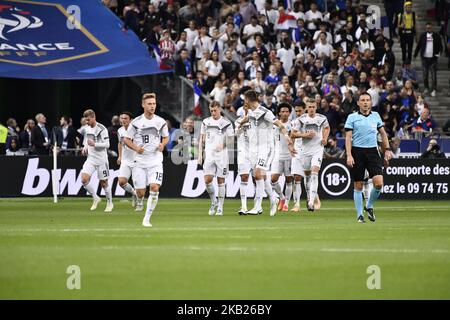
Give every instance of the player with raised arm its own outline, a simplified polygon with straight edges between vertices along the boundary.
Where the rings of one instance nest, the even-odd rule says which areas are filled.
[[[293,178],[291,172],[291,166],[292,158],[286,141],[282,136],[281,130],[277,126],[275,129],[275,156],[271,166],[271,185],[280,198],[278,209],[279,211],[288,212],[289,202],[292,194],[293,186]],[[286,102],[278,104],[277,112],[279,119],[289,133],[291,129],[291,125],[289,118],[292,108],[290,104]],[[286,194],[283,194],[281,186],[278,181],[281,174],[285,176]]]
[[[301,208],[300,203],[301,196],[302,192],[302,188],[301,183],[304,176],[304,172],[303,167],[301,161],[301,153],[302,139],[296,137],[299,136],[295,133],[300,130],[299,118],[305,113],[305,105],[303,100],[294,107],[296,118],[291,121],[291,137],[294,141],[294,147],[296,151],[295,155],[291,160],[291,173],[294,178],[294,194],[293,192],[294,207],[290,210],[294,212],[299,212]]]
[[[209,215],[223,215],[223,207],[226,189],[225,183],[225,179],[228,173],[229,158],[227,146],[233,143],[234,133],[232,123],[221,115],[221,108],[220,103],[216,101],[212,101],[209,107],[211,116],[203,120],[200,133],[198,164],[203,165],[204,179],[206,185],[206,189],[211,199],[211,205],[209,211]],[[217,177],[218,189],[218,200],[216,197],[213,181],[214,177]],[[203,144],[205,149],[203,155]]]
[[[308,201],[307,205],[308,211],[314,211],[314,203],[317,195],[318,185],[319,184],[318,177],[322,161],[324,149],[330,132],[330,129],[327,118],[323,115],[317,113],[317,101],[313,98],[308,98],[306,102],[306,107],[307,113],[303,115],[298,119],[299,125],[299,131],[293,134],[297,138],[302,138],[301,155],[302,164],[305,175],[305,186],[307,191]],[[311,180],[308,182],[308,177]]]
[[[118,179],[119,184],[124,190],[132,195],[132,206],[136,208],[137,202],[137,197],[135,189],[129,184],[129,180],[132,174],[132,170],[134,159],[135,151],[127,146],[124,142],[124,138],[126,137],[126,132],[129,126],[132,119],[131,113],[126,111],[120,112],[119,119],[122,126],[118,129],[118,155],[117,164],[120,165]],[[142,210],[142,207],[139,209]]]
[[[157,104],[156,101],[156,94],[152,93],[145,93],[142,98],[142,106],[144,113],[133,120],[128,128],[124,141],[127,146],[136,152],[133,165],[132,176],[137,195],[137,207],[142,205],[148,185],[150,187],[149,196],[147,203],[146,212],[142,222],[143,227],[152,227],[150,220],[158,201],[159,190],[163,180],[163,156],[162,152],[169,139],[167,124],[164,119],[155,114]]]
[[[273,125],[277,126],[280,130],[288,145],[288,148],[291,154],[295,154],[294,147],[286,129],[280,120],[276,119],[273,113],[259,104],[258,95],[254,90],[247,90],[244,95],[244,102],[251,111],[241,120],[241,126],[247,122],[250,123],[249,137],[250,155],[250,160],[256,183],[255,203],[254,207],[246,213],[256,215],[262,213],[262,199],[265,190],[270,200],[270,216],[274,216],[277,210],[278,200],[275,196],[270,181],[270,177],[267,177],[267,172],[271,165],[274,155],[274,132]]]
[[[85,129],[84,147],[82,150],[82,155],[87,155],[87,159],[84,164],[81,172],[82,178],[82,183],[84,187],[93,197],[93,203],[90,209],[92,211],[96,209],[101,200],[94,189],[93,186],[89,185],[90,179],[95,170],[97,174],[101,187],[104,189],[107,201],[105,212],[111,212],[113,209],[112,194],[111,187],[108,183],[109,173],[109,165],[107,151],[110,145],[108,131],[105,126],[97,122],[95,112],[89,108],[83,113],[87,126]]]
[[[248,210],[247,207],[247,195],[246,195],[249,178],[249,176],[252,170],[251,167],[249,149],[249,132],[250,126],[249,122],[242,125],[241,124],[242,119],[247,115],[249,111],[246,105],[242,109],[238,109],[237,113],[238,117],[235,122],[235,133],[237,140],[237,149],[238,173],[240,176],[240,189],[241,207],[238,211],[239,215],[246,215]]]
[[[366,169],[373,182],[373,187],[366,205],[367,209],[367,214],[370,221],[375,222],[376,218],[373,209],[374,202],[379,198],[383,184],[383,162],[378,149],[377,136],[378,132],[382,138],[381,149],[384,154],[384,159],[387,163],[392,157],[392,153],[389,144],[388,138],[380,115],[376,112],[372,111],[372,99],[369,93],[364,93],[360,95],[358,102],[359,111],[349,115],[345,124],[346,135],[345,139],[345,143],[347,158],[347,165],[350,167],[354,182],[354,201],[357,214],[357,222],[361,223],[365,222],[363,214],[363,183]]]

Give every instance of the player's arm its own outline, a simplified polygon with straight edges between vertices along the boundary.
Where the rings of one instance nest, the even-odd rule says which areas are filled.
[[[169,141],[169,136],[164,136],[166,137],[162,137],[161,142],[158,149],[159,149],[160,152],[162,152]]]
[[[347,128],[346,130],[345,139],[345,147],[347,158],[347,165],[352,168],[354,165],[354,160],[352,156],[351,149],[352,151],[352,130]]]
[[[198,164],[201,165],[203,164],[203,143],[205,139],[205,134],[203,133],[204,134],[200,134],[198,146]]]
[[[108,149],[110,146],[108,131],[106,130],[102,130],[100,134],[100,141],[94,143],[94,147],[97,149]]]
[[[119,165],[121,164],[122,150],[122,142],[121,142],[119,137],[118,148],[118,155],[117,164]]]
[[[145,150],[143,146],[140,146],[134,143],[132,139],[128,137],[124,137],[124,140],[123,140],[126,146],[127,146],[131,149],[140,154],[142,154],[144,151]]]
[[[276,119],[273,123],[276,127],[277,126],[284,137],[288,146],[289,152],[292,154],[290,155],[294,155],[298,152],[295,151],[294,145],[291,138],[290,138],[288,130],[285,127],[280,120]]]
[[[327,126],[325,126],[322,130],[322,144],[325,145],[327,144],[328,139],[330,132],[330,128],[328,124]]]
[[[388,161],[393,157],[391,149],[389,145],[389,142],[387,134],[383,126],[379,128],[378,131],[380,133],[382,140],[381,149],[384,154],[384,158],[387,162]]]

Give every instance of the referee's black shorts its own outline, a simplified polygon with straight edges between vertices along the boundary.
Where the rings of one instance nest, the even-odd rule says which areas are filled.
[[[352,147],[352,156],[354,160],[354,165],[351,171],[354,181],[364,181],[365,174],[365,170],[367,170],[369,174],[369,178],[372,178],[374,176],[383,174],[383,162],[379,153],[378,148],[368,148]]]

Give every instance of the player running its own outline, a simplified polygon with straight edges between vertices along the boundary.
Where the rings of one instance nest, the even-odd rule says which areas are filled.
[[[271,111],[261,106],[258,100],[258,94],[253,90],[247,90],[244,95],[244,102],[251,111],[241,119],[241,126],[248,122],[250,123],[249,137],[250,155],[250,160],[256,183],[255,204],[253,208],[246,213],[256,215],[262,213],[262,199],[265,190],[270,200],[270,216],[274,216],[277,210],[278,200],[273,192],[269,177],[267,177],[267,172],[271,165],[274,155],[274,132],[273,125],[277,126],[281,131],[288,145],[288,148],[291,154],[295,154],[293,144],[284,125],[274,115]]]
[[[119,184],[124,190],[132,195],[132,206],[136,208],[137,202],[137,197],[135,189],[128,182],[132,174],[132,170],[134,159],[135,151],[130,148],[124,143],[124,139],[126,136],[126,132],[129,126],[132,119],[132,116],[130,112],[124,111],[119,115],[119,119],[122,126],[118,131],[118,155],[117,164],[120,165],[118,179]],[[137,210],[139,211],[143,210],[142,204]]]
[[[152,93],[143,94],[142,101],[142,106],[144,113],[133,120],[127,130],[124,141],[127,146],[136,152],[132,170],[132,176],[137,195],[137,210],[142,206],[147,187],[150,186],[149,197],[147,201],[146,212],[142,222],[143,227],[152,227],[150,220],[158,201],[159,190],[163,180],[163,156],[162,152],[169,139],[168,128],[165,120],[155,114],[156,108],[156,94]]]
[[[246,215],[248,210],[247,207],[247,195],[246,195],[249,177],[251,170],[251,166],[249,148],[249,132],[250,126],[249,121],[241,126],[241,122],[243,118],[247,115],[249,111],[246,105],[242,109],[238,109],[237,113],[238,117],[235,122],[235,134],[237,138],[237,150],[238,172],[240,176],[240,189],[241,207],[239,211],[238,210],[239,215]]]
[[[287,145],[286,139],[282,138],[282,134],[279,128],[275,127],[275,156],[271,166],[271,185],[280,198],[278,209],[279,211],[288,212],[289,202],[292,194],[293,186],[293,178],[291,172],[291,164],[292,158]],[[289,118],[292,108],[292,106],[288,103],[280,103],[277,109],[277,113],[281,122],[289,133],[291,129],[291,123],[289,122]],[[283,194],[281,186],[278,182],[280,175],[285,175],[286,195]]]
[[[362,193],[365,170],[367,170],[373,182],[373,187],[366,205],[367,209],[367,214],[370,221],[375,222],[376,218],[373,209],[374,202],[379,198],[383,184],[383,162],[379,153],[377,139],[377,134],[380,133],[382,141],[381,148],[384,153],[384,159],[387,163],[392,157],[392,153],[389,144],[388,138],[381,118],[378,113],[372,111],[372,99],[369,93],[362,93],[358,99],[359,112],[349,115],[345,124],[346,135],[345,140],[347,159],[347,165],[350,167],[354,182],[354,201],[357,214],[357,222],[361,223],[365,222],[363,214],[363,197]]]
[[[93,186],[89,185],[90,179],[95,170],[97,174],[101,187],[104,189],[107,201],[105,212],[111,212],[113,209],[112,194],[111,187],[108,183],[109,173],[109,165],[107,151],[110,145],[108,131],[104,126],[96,121],[96,116],[94,110],[88,109],[83,114],[83,116],[86,120],[87,127],[85,129],[85,135],[82,152],[83,155],[87,155],[87,159],[84,164],[81,172],[82,178],[82,183],[84,187],[93,197],[93,203],[90,209],[92,211],[96,209],[101,200]]]
[[[316,100],[312,98],[308,98],[306,104],[307,114],[302,115],[298,120],[299,126],[298,132],[294,133],[294,136],[302,138],[301,154],[302,154],[301,160],[303,169],[305,174],[305,183],[308,199],[307,207],[309,211],[314,211],[314,202],[317,196],[318,184],[318,175],[321,165],[323,156],[324,146],[327,142],[330,131],[329,125],[326,116],[316,113],[317,109],[317,104]]]
[[[228,167],[229,161],[227,145],[232,144],[234,137],[234,131],[231,122],[221,115],[221,107],[219,102],[213,100],[209,107],[211,116],[203,120],[200,133],[198,164],[203,165],[204,179],[206,185],[206,189],[211,199],[211,205],[209,211],[209,215],[223,215],[223,207],[225,195],[225,179],[228,173]],[[213,177],[217,177],[218,189],[218,200],[216,197],[213,181]],[[203,154],[203,143],[205,146],[204,156]]]

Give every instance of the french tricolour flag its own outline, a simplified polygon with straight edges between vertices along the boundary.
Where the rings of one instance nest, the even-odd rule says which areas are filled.
[[[277,29],[282,30],[288,30],[292,28],[296,28],[297,26],[296,20],[295,16],[291,15],[288,13],[282,13],[279,18],[277,24]]]
[[[200,99],[202,92],[200,88],[194,83],[194,106],[193,113],[198,116],[201,116],[202,114],[201,106],[200,105]]]

